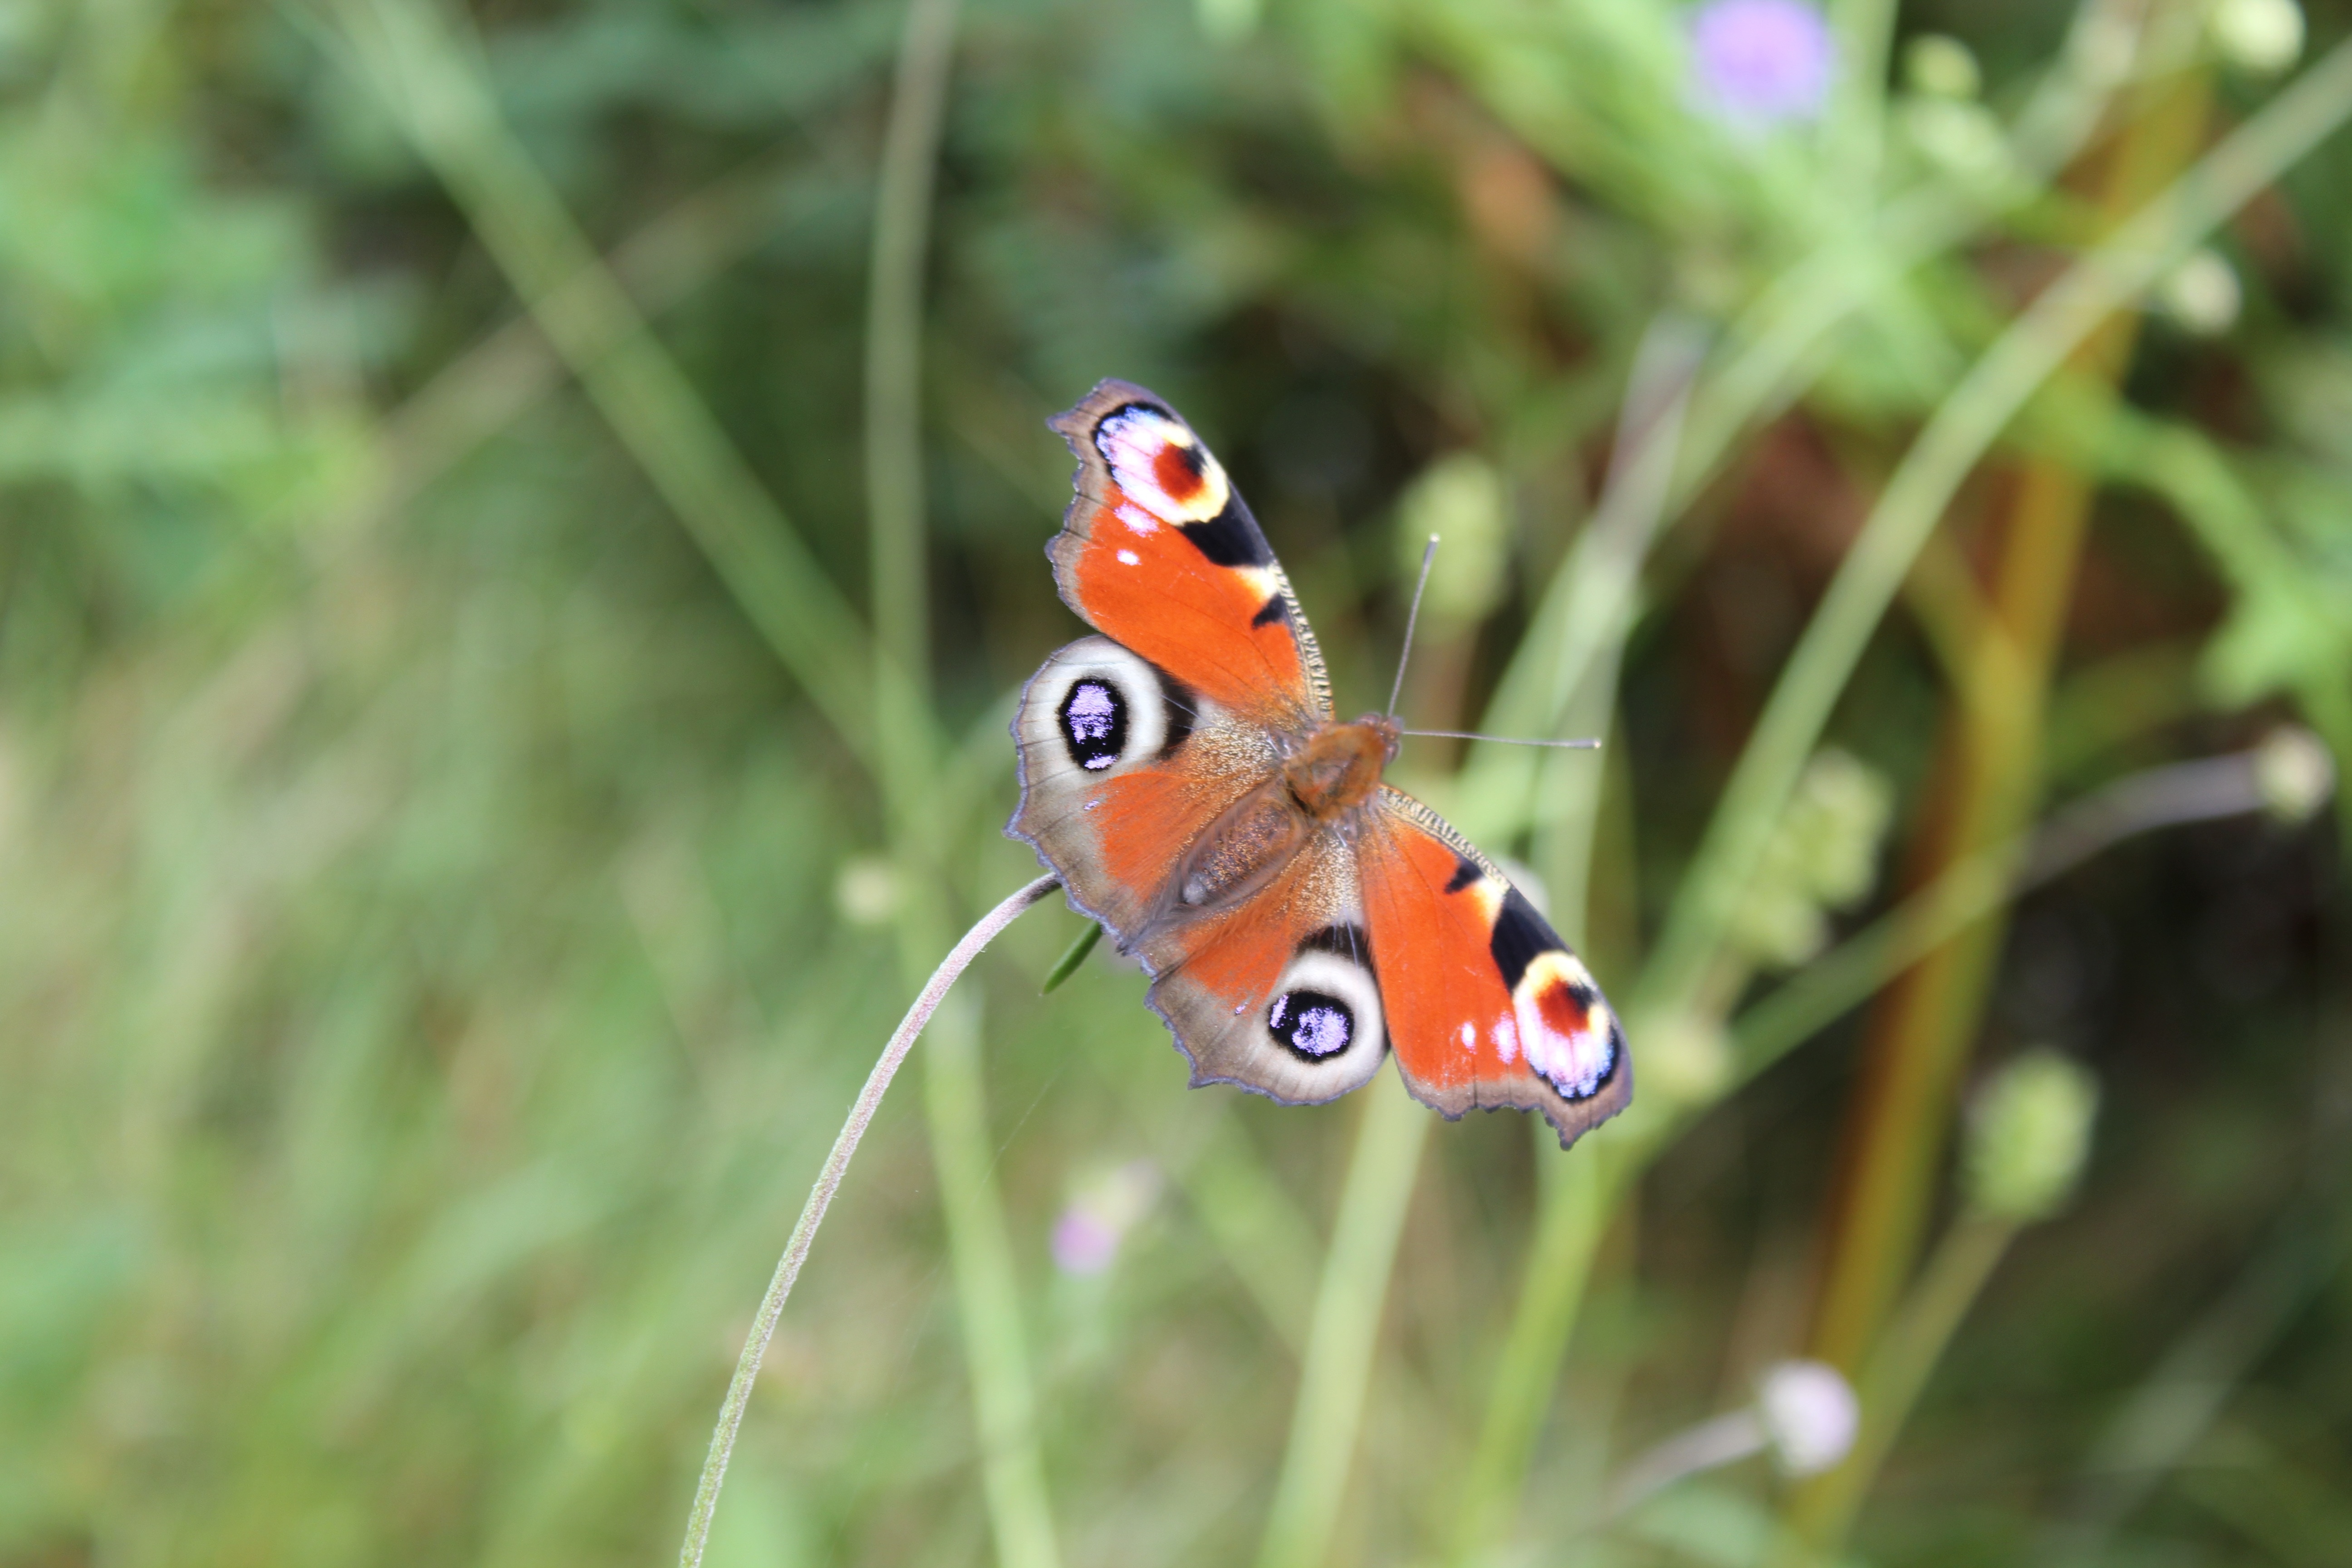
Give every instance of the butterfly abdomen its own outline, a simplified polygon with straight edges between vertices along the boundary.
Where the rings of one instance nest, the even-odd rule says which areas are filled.
[[[1258,887],[1286,862],[1307,836],[1307,823],[1279,790],[1265,789],[1244,799],[1203,834],[1200,845],[1189,858],[1179,887],[1181,904],[1196,908],[1224,901]]]

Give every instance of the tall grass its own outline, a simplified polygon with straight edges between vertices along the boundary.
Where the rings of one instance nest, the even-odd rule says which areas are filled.
[[[640,1562],[668,1553],[746,1327],[775,1341],[728,1401],[740,1431],[709,1563],[1351,1563],[2324,1560],[2346,1535],[2337,1317],[2343,904],[2321,752],[2352,757],[2342,143],[2352,72],[2336,11],[2252,0],[2089,0],[2070,16],[1835,4],[1819,112],[1774,124],[1726,118],[1670,5],[890,5],[465,7],[422,0],[181,7],[51,3],[0,34],[0,477],[9,498],[0,642],[0,1562]],[[965,921],[1037,873],[1009,843],[1011,693],[1073,626],[1044,567],[1067,464],[1040,419],[1112,373],[1174,396],[1221,449],[1294,574],[1349,701],[1379,698],[1432,508],[1468,558],[1412,689],[1423,724],[1609,738],[1593,755],[1416,749],[1400,777],[1532,876],[1628,1013],[1639,1090],[1633,1111],[1564,1156],[1515,1118],[1440,1123],[1387,1083],[1317,1111],[1189,1092],[1129,971],[1102,955],[1036,994],[1078,924],[1033,915],[934,1019],[921,1094],[885,1102],[788,1311],[751,1314],[859,1072]],[[1611,1474],[1682,1427],[1747,1403],[1760,1366],[1820,1342],[1817,1286],[1872,1282],[1837,1351],[1864,1396],[1858,1460],[1807,1492],[1751,1462],[1607,1512]],[[1949,1092],[1843,1113],[1916,1167],[1909,1235],[1841,1228],[1824,1200],[1853,1011],[1938,948],[2014,920],[1928,1010]],[[2056,1046],[2105,1085],[2076,1206],[1992,1218],[1927,1154],[1991,1063]],[[1984,829],[1894,883],[1881,840],[1937,795],[1937,740],[1976,705],[2018,735]],[[2049,658],[2019,700],[1990,556],[2037,484],[2065,498],[2074,587],[2037,568]],[[2124,196],[2096,180],[2185,82],[2213,104]],[[1073,1215],[1112,1232],[1108,1258],[1052,1247]]]

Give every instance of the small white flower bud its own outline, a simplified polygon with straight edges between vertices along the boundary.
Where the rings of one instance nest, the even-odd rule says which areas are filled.
[[[1759,1381],[1756,1409],[1781,1471],[1793,1479],[1812,1475],[1833,1468],[1852,1447],[1858,1428],[1859,1406],[1853,1389],[1834,1367],[1812,1360],[1790,1360],[1769,1366]]]
[[[2207,15],[2207,30],[2218,55],[2226,62],[2254,74],[2269,75],[2283,71],[2300,57],[2305,42],[2305,20],[2296,0],[2214,0]]]
[[[844,863],[837,874],[835,889],[835,903],[844,919],[855,926],[874,927],[888,923],[898,907],[899,885],[896,869],[887,859],[878,857],[859,857]]]
[[[2099,1096],[2095,1078],[2081,1065],[2050,1049],[2025,1050],[2002,1066],[1976,1095],[1969,1114],[1964,1155],[1966,1194],[1972,1207],[1985,1215],[2021,1222],[2047,1217],[2071,1199],[2086,1158]]]
[[[2284,726],[2269,734],[2257,749],[2254,763],[2257,782],[2269,813],[2282,822],[2295,826],[2314,816],[2332,798],[2336,779],[2333,759],[2325,744],[2310,731],[2297,726]]]
[[[2242,304],[2242,292],[2238,276],[2228,261],[2212,250],[2200,248],[2183,260],[2158,286],[2156,299],[2162,309],[2186,331],[2210,337],[2227,331],[2237,321]]]

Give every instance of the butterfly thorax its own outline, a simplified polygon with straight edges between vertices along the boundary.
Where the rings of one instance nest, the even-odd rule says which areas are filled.
[[[1284,782],[1302,809],[1317,820],[1328,822],[1363,804],[1378,789],[1384,768],[1398,754],[1400,728],[1394,717],[1375,712],[1353,722],[1327,724],[1284,763]]]

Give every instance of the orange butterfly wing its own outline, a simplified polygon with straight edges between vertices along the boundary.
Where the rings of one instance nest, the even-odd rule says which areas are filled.
[[[1293,592],[1254,520],[1208,449],[1167,404],[1133,384],[1108,380],[1053,424],[1079,458],[1075,499],[1049,551],[1063,598],[1101,634],[1059,650],[1028,684],[1014,721],[1023,799],[1007,831],[1033,844],[1079,910],[1097,919],[1156,977],[1150,996],[1192,1064],[1194,1083],[1228,1081],[1289,1102],[1324,1100],[1365,1082],[1391,1048],[1412,1093],[1451,1117],[1475,1107],[1539,1110],[1567,1143],[1628,1103],[1632,1076],[1618,1023],[1582,964],[1494,866],[1426,806],[1387,786],[1340,819],[1317,822],[1280,781],[1284,760],[1332,720],[1328,675]]]
[[[1630,1101],[1633,1077],[1621,1026],[1585,966],[1500,872],[1435,813],[1403,793],[1383,784],[1356,847],[1364,912],[1391,1047],[1407,1086],[1421,1100],[1454,1118],[1473,1108],[1535,1110],[1547,1116],[1566,1147]]]
[[[1278,742],[1262,725],[1237,718],[1133,651],[1105,637],[1087,637],[1055,652],[1025,687],[1013,724],[1022,800],[1006,831],[1035,847],[1042,862],[1061,877],[1075,907],[1104,923],[1125,948],[1181,905],[1178,883],[1194,842],[1238,802],[1264,787],[1280,767]]]
[[[1230,1083],[1290,1104],[1320,1103],[1358,1088],[1376,1072],[1388,1050],[1381,998],[1363,928],[1354,856],[1339,832],[1303,825],[1300,844],[1270,881],[1239,901],[1151,934],[1135,949],[1156,977],[1147,1001],[1166,1020],[1192,1068],[1192,1084]]]
[[[1214,458],[1179,415],[1157,395],[1131,384],[1107,379],[1076,406],[1050,422],[1078,458],[1074,499],[1048,551],[1063,599],[1093,626],[1231,713],[1276,731],[1308,733],[1331,716],[1328,683],[1322,659],[1290,586],[1251,513]]]

